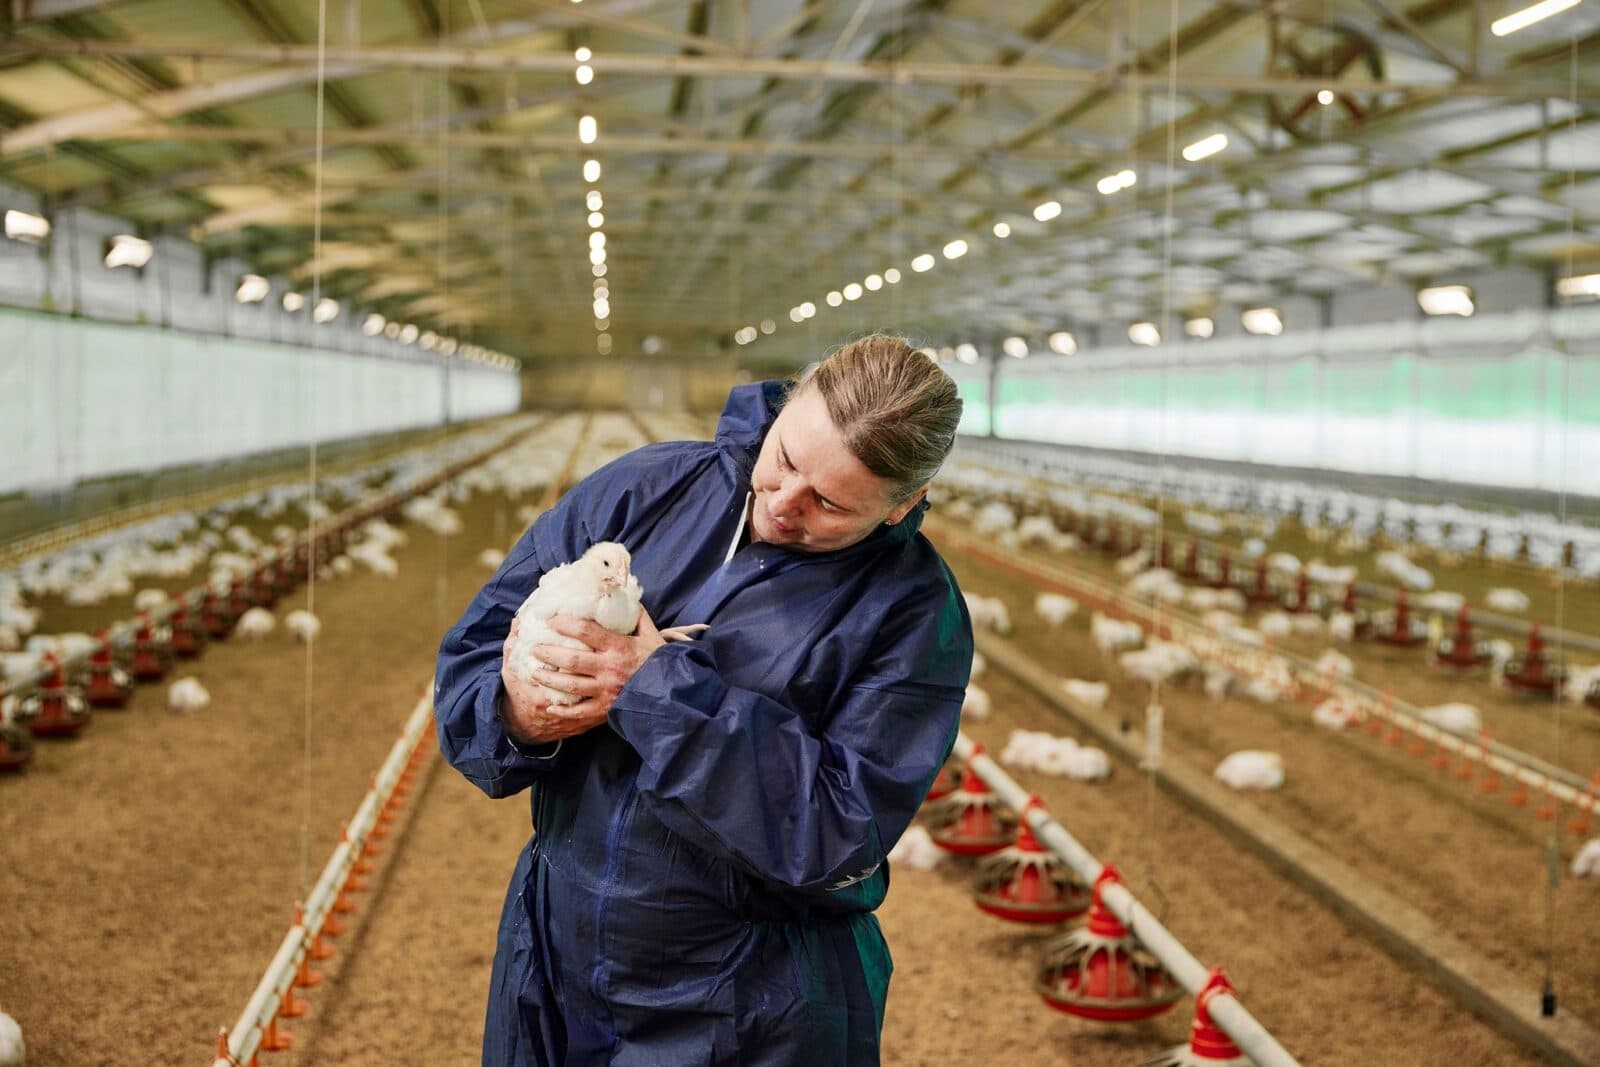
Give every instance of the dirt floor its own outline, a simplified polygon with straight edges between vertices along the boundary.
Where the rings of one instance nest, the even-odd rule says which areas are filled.
[[[325,626],[314,655],[310,810],[301,791],[306,653],[281,631],[257,645],[225,641],[173,675],[195,674],[212,691],[213,705],[189,717],[167,712],[164,686],[142,688],[127,712],[101,712],[79,740],[43,743],[28,773],[0,780],[0,839],[15,862],[0,867],[0,1007],[22,1022],[33,1065],[205,1063],[219,1025],[232,1023],[284,933],[304,875],[320,868],[430,674],[436,642],[489,573],[474,558],[487,544],[516,535],[515,504],[482,496],[462,506],[464,533],[447,539],[410,525],[394,581],[360,573],[318,587],[315,610]],[[1202,961],[1226,964],[1249,1008],[1305,1063],[1514,1064],[1532,1061],[1462,1008],[1195,817],[1122,768],[1096,787],[1022,775],[1098,856],[1114,860]],[[490,801],[434,757],[320,988],[310,991],[311,1014],[291,1025],[299,1048],[267,1063],[476,1064],[495,927],[506,880],[529,828],[523,800]],[[964,862],[951,860],[936,872],[899,871],[880,917],[897,962],[885,1032],[885,1064],[982,1063],[1128,1065],[1185,1036],[1192,1000],[1153,1022],[1118,1029],[1071,1019],[1046,1009],[1031,990],[1038,934],[1015,931],[971,907]],[[1508,894],[1485,871],[1522,871],[1537,834],[1465,832],[1486,819],[1450,815],[1462,792],[1455,783],[1386,791],[1387,774],[1331,745],[1314,750],[1323,776],[1296,773],[1311,760],[1288,752],[1292,787],[1262,802],[1298,811],[1297,830],[1333,818],[1324,838],[1342,856],[1370,849],[1369,874],[1425,839],[1434,849],[1408,896],[1435,895],[1452,930],[1489,943],[1534,939],[1537,916],[1502,915]],[[1053,715],[990,671],[996,716],[971,732],[997,750],[1013,726],[1067,732]],[[1221,745],[1207,731],[1243,730],[1231,716],[1195,726],[1180,706],[1168,718],[1176,754]],[[1032,647],[1065,673],[1087,638]],[[1595,915],[1563,900],[1563,929],[1593,928]],[[1582,979],[1600,990],[1594,969],[1559,974],[1567,1004]],[[987,593],[998,585],[956,560],[962,580]],[[1247,708],[1238,723],[1274,723],[1273,713]],[[278,614],[305,602],[303,588],[279,604]],[[1339,783],[1355,774],[1362,802]]]
[[[1332,732],[1313,725],[1306,705],[1267,706],[1240,699],[1210,700],[1195,682],[1162,689],[1169,756],[1206,770],[1240,749],[1266,749],[1284,756],[1288,779],[1283,790],[1254,796],[1262,810],[1323,847],[1423,911],[1535,989],[1544,973],[1544,852],[1551,825],[1506,802],[1507,788],[1490,795],[1361,730]],[[1150,695],[1148,687],[1128,678],[1104,659],[1087,637],[1087,619],[1074,619],[1057,632],[1038,621],[1032,607],[1035,590],[1014,576],[952,552],[946,554],[965,590],[1005,598],[1017,628],[1016,644],[1061,677],[1109,681],[1112,687],[1111,709],[1140,720]],[[1553,970],[1562,1005],[1584,1019],[1600,1021],[1600,957],[1578,947],[1584,933],[1600,924],[1600,884],[1564,878],[1554,895],[1557,937]],[[1578,843],[1563,835],[1564,856],[1568,859]],[[1062,722],[1053,732],[1073,732]],[[1368,678],[1364,660],[1359,675]]]
[[[200,1062],[210,1053],[218,1026],[232,1024],[288,926],[308,866],[314,878],[418,697],[426,692],[439,639],[490,573],[475,558],[516,505],[482,496],[464,507],[465,533],[447,539],[412,525],[409,544],[395,551],[401,574],[391,581],[364,572],[318,585],[315,608],[324,628],[314,649],[309,811],[303,795],[306,654],[281,627],[258,645],[235,639],[218,644],[171,676],[195,675],[211,691],[212,705],[188,717],[165,710],[165,685],[140,687],[127,711],[101,711],[77,740],[41,742],[26,773],[0,778],[0,838],[11,861],[0,868],[0,1006],[20,1021],[30,1048],[30,1067],[91,1063],[140,1064]],[[306,603],[304,587],[278,603],[277,614]]]

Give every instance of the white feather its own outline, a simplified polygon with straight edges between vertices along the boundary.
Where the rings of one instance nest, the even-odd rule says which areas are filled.
[[[591,546],[579,559],[547,571],[516,613],[518,632],[505,652],[513,673],[528,679],[534,671],[555,669],[532,654],[533,646],[546,645],[583,649],[584,643],[553,631],[546,623],[555,613],[593,621],[618,634],[632,634],[637,626],[642,608],[642,589],[630,571],[632,559],[625,547],[614,542],[601,542]],[[567,691],[540,685],[541,694],[553,704],[576,704],[582,697]]]

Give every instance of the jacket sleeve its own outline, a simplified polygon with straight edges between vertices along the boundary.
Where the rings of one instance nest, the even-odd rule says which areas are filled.
[[[443,637],[437,660],[434,691],[436,726],[441,752],[458,771],[492,798],[503,798],[521,792],[558,763],[563,743],[531,746],[512,743],[499,712],[506,691],[500,676],[504,646],[514,614],[547,570],[576,557],[588,543],[581,510],[581,485],[542,515],[516,545],[494,577],[476,595],[457,624]]]
[[[837,893],[873,874],[912,819],[954,743],[972,644],[970,625],[953,592],[946,603],[919,614],[900,636],[878,646],[815,735],[795,709],[765,695],[725,683],[709,646],[695,643],[670,644],[654,652],[623,690],[609,715],[612,726],[642,757],[637,785],[665,825],[695,845],[725,858],[761,880],[806,893]]]

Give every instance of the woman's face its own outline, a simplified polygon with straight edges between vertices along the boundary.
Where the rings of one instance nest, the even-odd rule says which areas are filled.
[[[758,540],[806,552],[823,552],[846,547],[866,537],[879,523],[900,521],[922,498],[924,492],[891,507],[889,497],[893,483],[872,473],[851,453],[829,415],[825,401],[817,390],[809,387],[790,397],[766,437],[751,478],[754,501],[750,522]]]

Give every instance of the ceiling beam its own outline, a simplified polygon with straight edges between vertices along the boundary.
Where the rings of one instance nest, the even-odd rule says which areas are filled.
[[[596,54],[590,61],[598,76],[710,77],[802,79],[822,83],[984,85],[1051,87],[1126,88],[1132,72],[1095,66],[1015,65],[791,59],[754,56],[709,56],[608,52]],[[1279,74],[1238,74],[1189,70],[1178,74],[1178,88],[1187,91],[1300,95],[1324,89],[1366,93],[1408,93],[1526,99],[1565,94],[1570,86],[1556,78],[1493,79],[1462,77],[1452,80],[1389,74],[1380,79],[1339,79],[1317,76],[1296,77]],[[47,58],[90,57],[187,59],[269,64],[314,81],[315,45],[230,44],[129,41],[46,40],[14,37],[0,42],[0,54],[24,54]],[[574,64],[570,54],[549,52],[498,52],[466,47],[380,46],[329,46],[325,61],[342,73],[330,77],[388,69],[402,69],[569,74]],[[1600,99],[1600,85],[1591,79],[1579,82],[1579,96]]]

